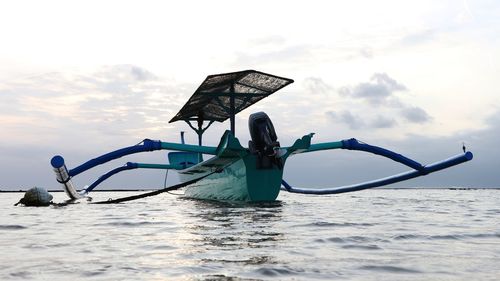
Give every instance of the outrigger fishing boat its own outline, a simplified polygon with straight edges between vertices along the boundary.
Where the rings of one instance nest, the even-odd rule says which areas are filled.
[[[181,143],[175,143],[146,139],[139,144],[114,151],[90,160],[68,171],[62,156],[54,156],[50,162],[58,180],[71,200],[84,198],[103,181],[120,172],[135,169],[158,169],[175,170],[179,173],[181,181],[175,188],[185,188],[184,195],[191,198],[217,200],[242,201],[274,201],[281,190],[295,193],[312,194],[332,194],[355,191],[387,185],[425,175],[457,165],[472,159],[474,154],[468,152],[428,165],[423,165],[411,159],[387,149],[363,143],[353,138],[338,141],[322,143],[310,143],[314,134],[308,134],[298,139],[290,146],[281,146],[272,122],[266,113],[258,112],[250,115],[248,124],[251,138],[247,147],[243,147],[235,135],[235,115],[255,103],[294,82],[293,80],[253,70],[242,71],[208,76],[170,122],[184,121],[198,134],[198,145],[186,144],[181,133]],[[316,189],[291,187],[283,178],[283,173],[287,159],[293,155],[335,149],[342,149],[364,151],[388,158],[411,168],[407,172],[367,182],[334,188]],[[83,190],[77,191],[71,179],[77,175],[94,167],[126,155],[169,149],[168,164],[135,163],[129,162],[103,175]],[[217,146],[206,146],[202,144],[203,133],[215,122],[223,122],[230,119],[230,130],[225,131]],[[204,155],[213,156],[204,161]]]

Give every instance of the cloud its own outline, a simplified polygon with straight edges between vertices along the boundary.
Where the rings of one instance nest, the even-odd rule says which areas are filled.
[[[436,35],[436,30],[427,29],[423,30],[409,34],[406,35],[401,39],[400,44],[404,46],[413,46],[427,43],[435,39]]]
[[[361,48],[359,51],[359,53],[362,57],[370,59],[373,58],[374,54],[373,53],[373,49],[370,47],[364,46],[366,47]]]
[[[335,89],[325,82],[320,78],[310,78],[306,79],[304,84],[312,91],[316,90],[321,93],[330,92],[337,92],[340,99],[335,101],[336,110],[331,110],[325,112],[330,120],[343,124],[352,130],[377,129],[387,129],[396,128],[410,124],[415,124],[419,125],[431,122],[433,118],[421,107],[408,104],[405,100],[405,96],[399,94],[410,90],[405,85],[390,76],[386,73],[374,73],[368,82],[363,82],[350,86],[345,86]]]
[[[156,78],[157,77],[150,72],[146,70],[136,66],[131,66],[131,68],[130,70],[132,74],[136,79],[140,81],[155,80]]]
[[[370,127],[373,128],[391,128],[397,125],[396,119],[387,117],[380,115],[379,115],[371,122]]]
[[[181,105],[182,101],[189,93],[185,92],[186,86],[166,80],[160,80],[152,73],[140,67],[132,65],[114,65],[102,67],[93,73],[49,73],[21,78],[15,81],[4,81],[0,83],[0,109],[3,120],[19,120],[1,125],[9,140],[17,141],[19,135],[35,138],[39,135],[58,136],[52,130],[56,129],[66,133],[78,128],[89,138],[99,140],[106,136],[112,137],[117,135],[136,136],[154,133],[160,130],[165,130],[168,126],[168,120]],[[24,116],[21,121],[18,116]]]
[[[398,124],[394,118],[388,117],[381,115],[376,115],[373,119],[365,118],[348,110],[344,110],[339,112],[331,111],[325,112],[328,117],[336,122],[347,125],[350,129],[354,130],[367,129],[383,129],[395,127]]]
[[[357,85],[353,87],[342,87],[339,91],[340,94],[344,96],[361,99],[365,100],[372,104],[379,104],[386,103],[392,96],[393,98],[395,92],[401,91],[405,91],[408,89],[404,85],[399,83],[394,79],[390,77],[385,73],[375,73],[371,78],[369,82],[364,82]]]
[[[466,0],[463,0],[462,2],[463,6],[462,10],[456,17],[456,22],[460,24],[472,22],[475,18],[474,14],[472,13],[468,4]]]
[[[329,117],[335,121],[340,123],[345,124],[350,128],[354,130],[356,130],[361,129],[366,127],[366,125],[360,117],[353,114],[349,111],[345,110],[338,113],[334,111],[330,111],[326,113]]]
[[[104,82],[109,82],[111,81],[124,83],[129,84],[136,82],[143,82],[155,80],[158,78],[155,75],[147,70],[137,66],[128,64],[122,64],[120,65],[113,65],[101,67],[99,71],[94,74],[95,78]]]
[[[327,95],[334,92],[334,88],[328,84],[324,82],[322,78],[316,77],[307,77],[303,82],[304,87],[309,93],[314,94],[318,94]]]
[[[240,52],[236,53],[236,58],[233,64],[238,66],[245,65],[260,65],[270,63],[272,62],[274,64],[279,61],[295,61],[304,59],[305,57],[309,57],[311,51],[311,47],[307,45],[298,45],[294,46],[290,46],[276,50],[260,52],[253,54],[246,52]]]
[[[250,38],[249,43],[250,45],[258,47],[263,46],[267,46],[271,45],[272,46],[283,45],[286,41],[286,40],[283,36],[277,35],[270,35],[270,36],[251,39]]]
[[[421,108],[415,106],[413,107],[406,107],[401,110],[401,116],[407,120],[408,121],[414,123],[424,123],[428,122],[432,119],[430,115],[424,110]]]

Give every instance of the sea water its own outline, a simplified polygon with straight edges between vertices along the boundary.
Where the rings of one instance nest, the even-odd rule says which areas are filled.
[[[315,196],[281,193],[277,202],[261,204],[222,203],[184,199],[178,195],[166,194],[115,205],[94,205],[83,203],[57,207],[13,207],[23,193],[0,193],[0,280],[343,280],[500,280],[500,190],[454,190],[422,189],[402,190],[376,189],[333,196]],[[94,192],[94,201],[131,195],[135,192]],[[56,203],[65,200],[64,193],[53,193]]]

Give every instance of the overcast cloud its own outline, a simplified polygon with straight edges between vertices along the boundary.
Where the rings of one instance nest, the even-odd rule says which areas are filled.
[[[385,129],[397,127],[399,125],[403,126],[408,123],[423,124],[432,121],[432,117],[423,109],[417,106],[405,103],[404,93],[410,90],[403,84],[397,81],[386,73],[374,73],[369,82],[362,82],[353,86],[344,86],[338,89],[338,95],[342,98],[337,105],[338,108],[347,107],[350,100],[354,99],[359,101],[355,107],[347,108],[342,110],[328,111],[325,114],[336,123],[344,124],[353,130],[376,129]],[[318,92],[332,92],[333,87],[326,84],[320,79],[315,79],[309,78],[308,80],[311,90],[318,88]]]
[[[70,168],[106,152],[137,143],[145,137],[177,142],[180,130],[186,130],[188,142],[196,143],[196,137],[183,122],[168,123],[207,75],[249,69],[254,69],[294,79],[295,83],[242,112],[236,118],[238,138],[244,143],[248,143],[247,118],[251,112],[264,111],[271,116],[282,145],[288,145],[304,134],[315,132],[314,142],[331,141],[353,137],[407,154],[425,163],[439,160],[460,152],[462,140],[476,155],[472,162],[411,183],[424,186],[441,185],[498,186],[500,178],[494,167],[500,166],[499,131],[500,89],[497,82],[500,69],[499,13],[500,5],[493,1],[444,1],[439,4],[426,0],[416,2],[383,0],[354,2],[318,1],[313,5],[304,2],[272,2],[255,0],[251,5],[226,1],[216,3],[199,1],[194,9],[191,1],[173,3],[121,1],[118,14],[115,3],[104,1],[71,2],[7,1],[0,3],[0,129],[0,189],[39,186],[58,188],[49,164],[50,158],[57,153],[66,157]],[[382,161],[370,166],[356,153],[329,152],[299,159],[302,168],[287,163],[287,174],[295,181],[322,183],[330,181],[335,167],[350,168],[335,176],[335,183],[350,183],[350,179],[365,178],[399,171],[401,167]],[[118,176],[106,182],[106,187],[133,188],[144,187],[155,188],[163,184],[163,171],[139,171]],[[118,160],[75,178],[78,187],[87,184],[103,173],[129,160],[165,163],[165,153],[146,153]],[[205,144],[216,145],[227,124],[214,124],[204,137]],[[301,174],[304,165],[316,168]]]
[[[405,118],[407,121],[415,123],[422,123],[429,122],[432,118],[421,108],[413,106],[408,106],[401,109],[401,116]]]
[[[353,87],[342,87],[339,91],[340,94],[346,96],[346,97],[363,99],[374,105],[386,104],[391,99],[397,99],[396,95],[395,97],[396,92],[405,91],[408,89],[406,87],[387,75],[386,73],[374,73],[369,82],[364,82],[357,85]]]

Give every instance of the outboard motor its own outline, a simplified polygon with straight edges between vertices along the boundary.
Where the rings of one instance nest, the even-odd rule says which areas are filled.
[[[282,158],[277,157],[277,152],[276,148],[280,147],[274,127],[270,119],[266,113],[262,112],[259,112],[249,115],[249,127],[251,139],[249,142],[250,153],[258,155],[257,168],[260,169],[268,169],[273,167],[273,164],[282,170],[283,166]]]

